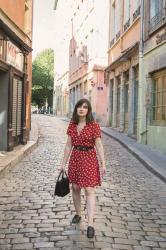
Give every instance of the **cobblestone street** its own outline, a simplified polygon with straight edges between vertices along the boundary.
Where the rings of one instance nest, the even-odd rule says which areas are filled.
[[[102,134],[107,164],[107,173],[103,180],[102,186],[97,188],[96,193],[97,199],[95,221],[95,239],[88,239],[86,236],[87,220],[86,215],[84,193],[82,189],[82,222],[76,226],[70,223],[74,213],[74,208],[72,202],[71,194],[63,198],[54,197],[53,195],[55,184],[63,154],[64,146],[67,138],[65,134],[68,123],[58,118],[41,115],[35,115],[33,119],[38,121],[40,129],[40,137],[38,147],[18,164],[0,177],[0,250],[15,249],[49,249],[80,250],[97,249],[108,250],[112,249],[143,250],[149,250],[166,249],[166,185],[161,180],[151,173],[121,145],[106,135]]]

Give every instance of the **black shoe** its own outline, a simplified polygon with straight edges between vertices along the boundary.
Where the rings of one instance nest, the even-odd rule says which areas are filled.
[[[72,223],[76,224],[80,222],[81,218],[82,217],[76,214],[73,218],[72,221]]]
[[[87,231],[87,237],[89,238],[93,238],[94,236],[95,231],[93,227],[92,226],[88,226]]]

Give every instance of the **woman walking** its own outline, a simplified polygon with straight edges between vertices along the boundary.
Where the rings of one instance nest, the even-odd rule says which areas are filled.
[[[90,238],[94,237],[95,230],[93,224],[95,209],[95,187],[101,185],[101,180],[100,176],[99,163],[97,157],[95,148],[96,148],[101,162],[101,172],[104,176],[106,170],[103,147],[101,140],[101,134],[99,124],[94,121],[92,114],[92,110],[90,102],[86,99],[80,99],[75,106],[71,121],[68,127],[67,131],[68,137],[64,152],[64,156],[62,165],[61,169],[64,171],[69,158],[68,175],[70,183],[72,183],[72,195],[76,213],[72,220],[72,223],[79,223],[81,219],[81,188],[85,189],[86,200],[86,204],[88,216],[88,220],[87,237]]]

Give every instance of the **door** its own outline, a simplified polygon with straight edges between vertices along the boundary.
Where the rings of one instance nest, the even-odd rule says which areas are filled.
[[[13,81],[13,99],[12,116],[12,126],[13,130],[12,135],[14,138],[14,145],[18,145],[20,143],[21,139],[21,134],[22,116],[22,81],[20,79],[14,78]]]
[[[119,128],[120,126],[120,90],[121,84],[120,83],[120,79],[118,76],[117,85],[118,83],[117,88],[117,107],[116,122],[116,127]]]

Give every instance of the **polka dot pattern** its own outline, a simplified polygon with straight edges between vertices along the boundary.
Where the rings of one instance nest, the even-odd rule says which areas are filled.
[[[87,151],[82,151],[74,149],[73,149],[70,157],[68,171],[68,175],[70,183],[74,183],[78,185],[80,187],[92,187],[96,186],[101,185],[101,180],[100,176],[99,165],[95,148],[92,149]],[[71,136],[72,146],[95,146],[95,139],[99,137],[101,137],[101,132],[99,124],[95,122],[92,122],[86,125],[82,130],[80,134],[78,134],[77,129],[77,124],[70,122],[70,123],[67,130],[67,134]]]

